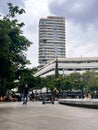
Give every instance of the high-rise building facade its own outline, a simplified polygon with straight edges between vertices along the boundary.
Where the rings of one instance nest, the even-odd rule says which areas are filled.
[[[48,18],[41,18],[39,22],[39,63],[40,65],[44,65],[52,60],[56,58],[65,58],[66,54],[65,43],[65,18],[63,17],[51,16],[46,17]]]

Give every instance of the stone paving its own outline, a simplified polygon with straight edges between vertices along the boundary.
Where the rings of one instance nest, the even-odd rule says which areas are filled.
[[[69,106],[58,104],[56,101],[54,105],[52,104],[48,104],[42,105],[42,103],[40,102],[28,102],[28,104],[26,105],[22,105],[22,102],[13,102],[9,103],[0,103],[0,130],[98,130],[98,109],[92,109],[76,107]]]

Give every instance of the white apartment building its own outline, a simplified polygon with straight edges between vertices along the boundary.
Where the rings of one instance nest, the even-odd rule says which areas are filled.
[[[74,72],[78,72],[82,74],[84,72],[88,70],[94,71],[98,72],[98,57],[78,57],[74,58],[58,58],[58,68],[59,74],[66,75],[68,75]],[[50,75],[54,75],[55,73],[55,61],[57,60],[54,60],[49,63],[45,65],[41,68],[40,68],[36,74],[34,75],[36,76],[45,77]]]
[[[38,56],[39,60],[39,64],[42,65],[44,65],[48,63],[52,60],[53,60],[58,57],[59,58],[65,58],[65,49],[66,51],[65,46],[65,19],[64,17],[50,16],[46,17],[48,18],[41,18],[39,22],[39,58]]]

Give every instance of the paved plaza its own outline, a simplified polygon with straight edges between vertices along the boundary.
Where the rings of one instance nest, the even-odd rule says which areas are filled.
[[[68,106],[59,104],[56,101],[54,105],[52,104],[48,104],[42,105],[42,103],[40,102],[28,102],[28,105],[22,105],[22,102],[10,102],[8,103],[0,103],[0,130],[98,130],[98,109],[92,109],[77,107]]]

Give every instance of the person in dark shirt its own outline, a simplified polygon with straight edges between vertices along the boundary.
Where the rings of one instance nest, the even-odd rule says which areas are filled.
[[[27,104],[28,98],[29,88],[27,83],[24,87],[23,94],[23,105],[26,104]]]
[[[54,96],[55,100],[58,100],[59,96],[59,91],[56,87],[54,90]]]

